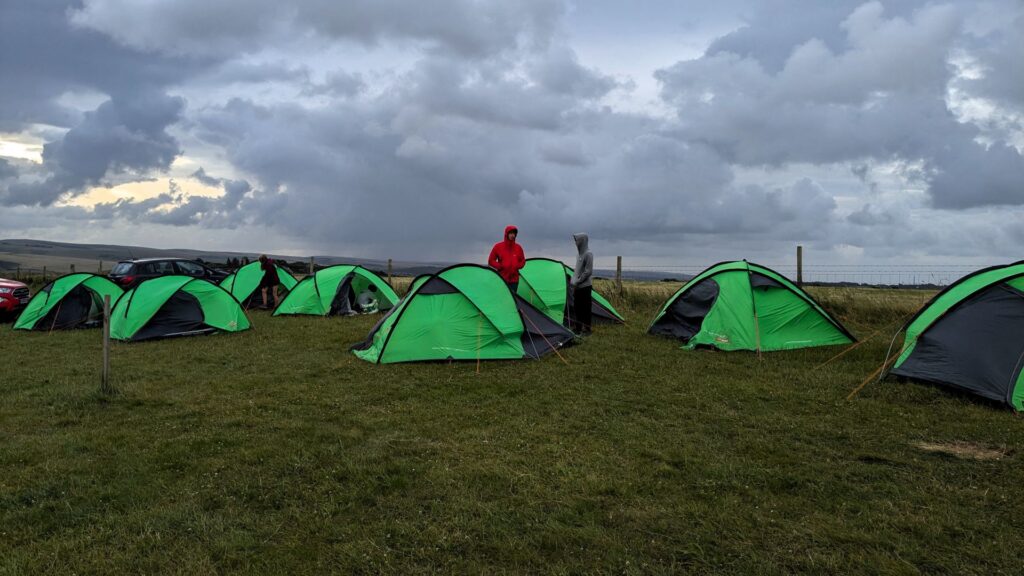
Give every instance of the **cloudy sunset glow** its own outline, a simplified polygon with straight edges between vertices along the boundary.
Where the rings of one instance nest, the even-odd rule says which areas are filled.
[[[444,1],[413,4],[389,1],[243,1],[36,0],[4,3],[0,12],[0,237],[438,261],[481,260],[508,222],[520,226],[523,246],[533,255],[572,255],[571,232],[588,230],[599,263],[606,265],[618,254],[642,264],[706,263],[739,257],[776,263],[802,243],[811,261],[863,263],[989,262],[1019,259],[1024,223],[1024,4],[1016,0],[988,1],[686,2]]]

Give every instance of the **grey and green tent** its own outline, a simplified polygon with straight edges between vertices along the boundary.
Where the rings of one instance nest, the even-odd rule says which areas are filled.
[[[772,351],[829,345],[848,344],[856,341],[853,335],[806,293],[783,276],[766,267],[744,261],[733,261],[713,265],[684,284],[662,307],[648,329],[648,333],[682,340],[684,348],[711,347],[723,350],[749,350]]]
[[[250,329],[250,323],[238,301],[225,289],[203,279],[175,275],[152,278],[141,283],[121,296],[111,314],[111,338],[126,341],[138,341],[159,338],[204,334],[216,332],[237,332]]]
[[[451,360],[484,360],[538,358],[572,341],[573,333],[513,293],[494,270],[474,264],[462,264],[447,268],[435,274],[418,277],[400,303],[379,321],[365,340],[351,347],[357,357],[375,363]]]
[[[386,281],[376,274],[360,266],[354,265],[336,265],[319,270],[311,276],[307,276],[295,285],[274,311],[273,315],[313,315],[326,316],[347,314],[352,311],[357,296],[372,285],[376,288],[378,309],[382,311],[393,308],[400,299]]]
[[[526,264],[520,271],[520,280],[517,291],[518,295],[556,321],[568,327],[571,315],[573,292],[569,286],[574,270],[560,261],[544,258],[532,258],[526,260]],[[604,297],[595,291],[592,291],[592,313],[594,322],[623,323],[624,319]]]
[[[63,276],[48,284],[32,298],[14,324],[14,329],[27,330],[49,330],[99,326],[102,322],[104,296],[110,296],[112,306],[122,294],[123,290],[107,278],[89,273],[76,273]]]
[[[220,286],[228,291],[247,309],[254,299],[259,303],[262,296],[257,290],[263,278],[264,273],[258,261],[243,266],[220,282]],[[298,282],[290,272],[280,266],[275,265],[279,288],[279,296],[283,296],[292,290]],[[268,301],[272,298],[272,294],[268,294]]]
[[[962,278],[939,293],[907,322],[904,344],[889,374],[956,389],[1007,405],[1019,411],[1024,408],[1024,261],[1013,264],[982,269]]]

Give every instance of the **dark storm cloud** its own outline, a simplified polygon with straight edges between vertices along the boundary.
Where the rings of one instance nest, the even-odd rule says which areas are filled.
[[[948,5],[924,5],[904,17],[890,13],[880,2],[868,2],[845,14],[833,4],[804,12],[791,34],[783,34],[777,23],[757,23],[715,44],[705,57],[680,63],[658,73],[665,99],[678,108],[681,138],[707,142],[730,161],[750,165],[783,165],[799,162],[823,164],[869,160],[923,162],[929,169],[925,177],[936,206],[945,208],[1024,203],[1024,193],[1010,184],[1024,169],[1024,157],[1001,141],[989,146],[978,142],[979,128],[960,121],[946,103],[946,85],[952,80],[949,60],[958,43],[964,22],[963,9]],[[746,44],[765,44],[766,50],[755,56]],[[808,35],[800,29],[824,31],[822,37]],[[772,46],[786,57],[772,57]]]
[[[0,92],[0,131],[15,132],[32,123],[41,123],[70,128],[80,116],[80,111],[57,102],[57,98],[66,93],[78,91],[96,92],[108,95],[134,94],[139,91],[167,85],[204,69],[210,65],[212,59],[205,57],[182,58],[125,49],[105,34],[68,25],[68,12],[81,4],[73,0],[33,0],[29,2],[5,2],[0,5],[0,76],[3,80],[3,88]]]
[[[76,24],[106,33],[127,45],[142,49],[182,54],[234,54],[255,51],[270,42],[286,42],[307,32],[329,39],[344,38],[372,45],[391,39],[418,40],[460,56],[475,58],[514,48],[522,44],[543,44],[549,39],[563,10],[562,3],[551,0],[527,0],[515,2],[460,0],[440,0],[427,3],[411,3],[400,0],[352,0],[345,2],[314,0],[298,3],[284,3],[274,0],[228,0],[216,2],[197,0],[138,4],[127,0],[85,0],[81,8],[72,12],[72,19]]]
[[[77,2],[42,0],[22,3],[4,3],[0,20],[0,75],[4,80],[4,89],[0,91],[0,131],[18,132],[39,123],[68,129],[44,145],[42,167],[21,170],[21,177],[0,186],[0,204],[49,204],[114,179],[146,179],[151,173],[166,170],[181,151],[178,141],[166,130],[180,120],[185,100],[165,93],[168,85],[207,69],[214,60],[200,57],[182,58],[127,50],[102,33],[70,26],[67,14],[81,4]],[[106,100],[93,110],[84,111],[60,99],[77,94]]]
[[[754,251],[807,242],[827,251],[846,244],[887,253],[918,246],[954,252],[989,249],[1012,235],[999,225],[984,233],[988,205],[1023,204],[1024,160],[1011,142],[1022,133],[1009,110],[1021,110],[1021,12],[1014,2],[999,3],[982,23],[975,2],[807,2],[727,3],[729,13],[745,14],[743,25],[717,39],[697,58],[660,54],[670,65],[657,73],[663,102],[676,116],[611,109],[608,103],[636,85],[579,56],[565,33],[566,4],[550,0],[519,2],[459,0],[419,3],[384,0],[279,2],[267,0],[139,2],[128,0],[86,0],[4,9],[0,41],[25,53],[24,63],[0,57],[0,72],[18,85],[0,98],[0,128],[18,131],[37,122],[62,128],[48,138],[41,167],[0,168],[0,203],[49,204],[91,186],[160,175],[179,156],[217,170],[195,169],[190,178],[223,191],[220,197],[188,196],[174,185],[154,199],[118,201],[61,213],[67,219],[188,227],[192,232],[249,227],[272,230],[316,246],[352,248],[351,253],[437,258],[476,253],[498,238],[505,223],[519,224],[532,251],[565,245],[568,231],[589,230],[596,242],[663,257],[687,249]],[[975,98],[994,103],[998,128],[983,127],[959,114]],[[933,221],[979,231],[987,240],[954,246],[934,230]],[[387,56],[368,65],[377,50],[402,54],[393,68]],[[90,94],[102,104],[73,105],[77,93]],[[973,69],[971,77],[957,76],[955,61]]]
[[[1024,3],[1014,0],[1007,0],[990,6],[983,16],[976,17],[974,24],[978,29],[976,38],[970,38],[969,53],[981,70],[981,76],[965,81],[966,89],[982,97],[990,99],[1012,108],[1019,113],[1024,113],[1024,67],[1020,65],[1024,52]]]
[[[0,158],[0,181],[6,178],[15,176],[18,172],[13,163],[3,158]]]
[[[80,124],[72,128],[59,140],[44,145],[42,170],[50,175],[43,181],[11,184],[6,193],[0,190],[0,204],[50,204],[63,196],[84,191],[87,187],[101,184],[107,176],[132,175],[143,177],[151,172],[166,170],[180,152],[177,141],[165,131],[179,119],[184,103],[181,98],[169,97],[159,92],[135,93],[131,97],[119,96],[105,102],[95,110],[85,114]]]

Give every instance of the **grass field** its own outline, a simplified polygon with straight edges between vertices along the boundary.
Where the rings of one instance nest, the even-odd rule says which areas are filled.
[[[646,323],[674,284],[636,284],[613,301],[631,322],[625,327],[601,327],[581,345],[537,361],[474,363],[369,366],[345,351],[364,336],[377,318],[273,318],[264,312],[252,313],[255,329],[244,334],[114,345],[111,363],[118,395],[99,396],[100,332],[18,333],[0,326],[0,574],[169,573],[385,573],[848,574],[1020,574],[1024,563],[1024,468],[1020,451],[1024,422],[1012,412],[930,386],[872,382],[850,403],[844,397],[882,362],[892,329],[821,369],[814,368],[841,349],[827,348],[768,354],[680,351],[673,342],[643,335]],[[867,336],[915,311],[930,293],[860,289],[810,289],[859,336]]]

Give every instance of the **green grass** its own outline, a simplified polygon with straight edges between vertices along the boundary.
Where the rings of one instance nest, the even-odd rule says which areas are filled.
[[[919,574],[1019,574],[1024,561],[1022,511],[1024,423],[1011,411],[917,384],[872,383],[850,403],[844,399],[883,359],[891,330],[819,370],[813,368],[840,350],[827,348],[770,354],[691,352],[642,333],[657,306],[677,284],[631,284],[615,303],[631,322],[625,327],[601,327],[582,345],[537,361],[473,363],[374,366],[359,361],[345,349],[366,334],[376,318],[272,318],[266,313],[253,313],[255,329],[244,334],[114,345],[111,362],[118,396],[98,396],[101,345],[99,332],[19,333],[0,328],[0,574],[129,573],[494,573]],[[929,293],[859,289],[811,289],[861,337],[914,312]],[[999,459],[978,460],[920,449],[921,443],[963,443],[1001,451]]]

